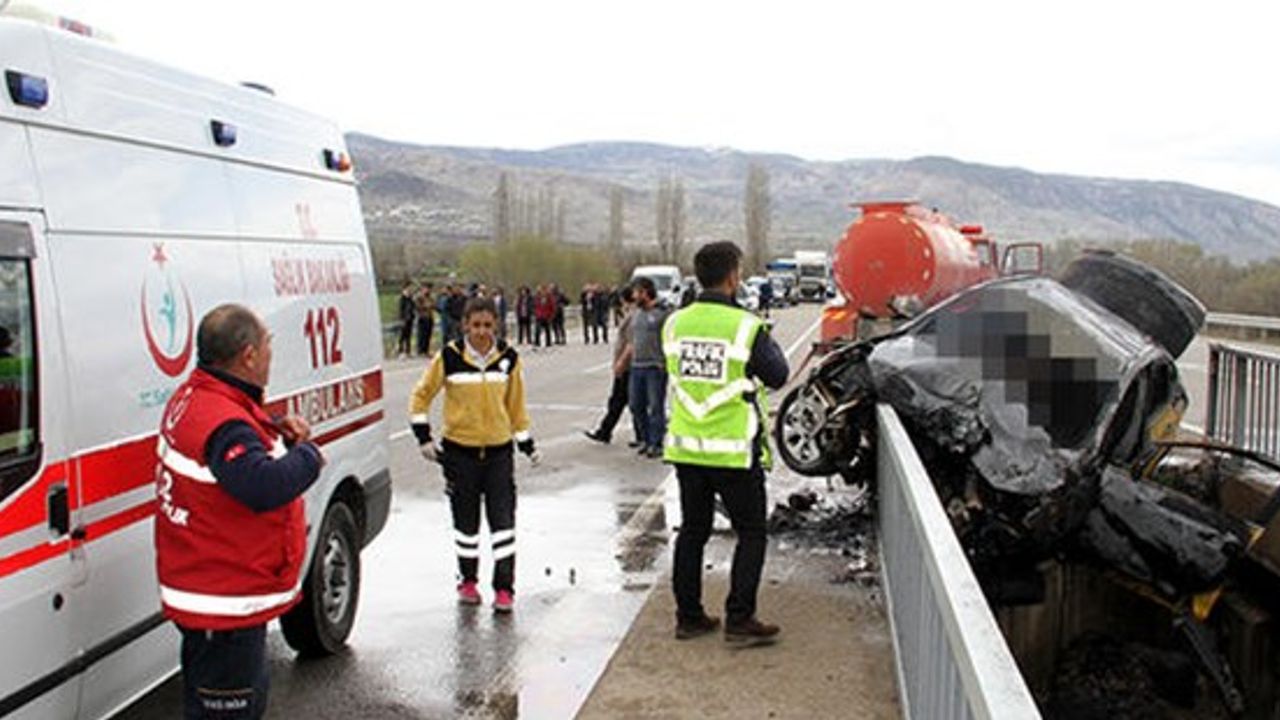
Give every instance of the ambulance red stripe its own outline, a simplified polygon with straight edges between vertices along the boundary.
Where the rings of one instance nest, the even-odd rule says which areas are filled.
[[[73,510],[81,506],[87,507],[150,484],[154,481],[155,447],[158,438],[155,434],[94,451],[79,458],[83,503],[78,503],[73,492],[70,498]],[[32,485],[13,499],[0,515],[0,539],[45,524],[47,520],[46,496],[53,483],[67,480],[67,468],[74,459],[49,465]],[[72,546],[68,538],[22,550],[0,558],[0,579],[68,552]],[[85,527],[84,543],[96,540],[152,516],[156,500],[149,499],[142,503],[94,522]],[[314,439],[318,445],[327,445],[383,420],[384,412],[379,410],[317,435]],[[359,407],[349,408],[348,413],[382,398],[382,375],[379,369],[357,378],[364,388],[363,401]],[[268,406],[284,409],[290,401],[317,392],[334,392],[337,386],[354,380],[349,378],[273,401]]]

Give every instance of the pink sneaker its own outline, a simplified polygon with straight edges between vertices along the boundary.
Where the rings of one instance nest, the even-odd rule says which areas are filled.
[[[507,590],[497,590],[493,605],[495,613],[508,613],[512,612],[514,604],[514,598],[512,592]]]
[[[469,605],[473,606],[482,604],[482,598],[477,588],[476,582],[472,581],[465,581],[458,584],[457,589],[458,602],[463,605]]]

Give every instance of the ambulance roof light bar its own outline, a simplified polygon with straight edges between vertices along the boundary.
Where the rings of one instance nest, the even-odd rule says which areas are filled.
[[[83,36],[105,41],[114,41],[113,36],[88,24],[75,19],[66,17],[31,4],[21,3],[13,3],[9,0],[0,0],[0,14],[23,19],[54,27]]]

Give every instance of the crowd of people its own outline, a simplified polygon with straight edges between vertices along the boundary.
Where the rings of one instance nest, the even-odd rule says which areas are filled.
[[[513,344],[546,347],[567,344],[566,314],[572,300],[559,285],[552,283],[518,287],[513,306],[509,305],[503,287],[489,288],[483,283],[448,283],[436,291],[435,284],[406,282],[402,287],[398,302],[398,326],[397,355],[401,360],[411,355],[431,356],[433,346],[440,347],[463,336],[464,310],[468,301],[477,297],[493,300],[497,314],[496,338],[507,342],[511,319],[514,314],[515,334]],[[584,284],[578,298],[584,344],[608,343],[610,322],[616,327],[622,322],[623,314],[621,286],[610,287],[601,283]]]
[[[197,336],[199,364],[165,407],[160,454],[164,469],[159,498],[228,522],[189,523],[186,515],[161,512],[154,532],[163,612],[180,628],[184,705],[187,717],[262,717],[269,683],[265,653],[266,623],[286,613],[301,597],[307,526],[302,497],[327,461],[306,419],[298,416],[269,417],[263,404],[273,356],[270,329],[251,308],[227,303],[203,317]],[[765,473],[771,462],[763,388],[781,389],[788,376],[787,360],[761,319],[736,304],[742,252],[730,241],[702,246],[693,260],[701,291],[689,305],[674,311],[659,304],[653,281],[642,276],[619,290],[588,284],[580,294],[585,342],[607,341],[611,306],[620,318],[613,353],[613,380],[606,418],[587,437],[607,444],[625,406],[630,408],[638,452],[673,465],[679,485],[682,522],[675,544],[672,587],[676,602],[675,639],[686,640],[719,630],[721,619],[706,612],[702,596],[703,557],[717,503],[721,503],[737,535],[723,625],[726,642],[748,645],[773,643],[780,628],[758,619],[756,601],[765,552]],[[514,345],[504,342],[507,305],[502,289],[448,284],[436,294],[431,285],[404,284],[400,298],[400,352],[407,355],[416,329],[421,353],[428,352],[437,316],[444,341],[408,397],[409,423],[423,458],[442,468],[453,521],[458,603],[471,606],[483,603],[479,574],[482,518],[488,521],[494,612],[512,613],[515,603],[516,506],[515,453],[539,463],[526,404],[522,361]],[[549,284],[517,292],[518,342],[564,344],[565,294]],[[437,396],[443,396],[442,428],[434,435],[428,415]],[[667,389],[673,393],[668,420]]]

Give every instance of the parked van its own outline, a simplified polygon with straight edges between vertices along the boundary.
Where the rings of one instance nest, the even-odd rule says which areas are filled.
[[[164,402],[195,366],[195,329],[204,312],[224,302],[242,302],[262,316],[275,338],[267,408],[273,414],[296,413],[309,420],[328,463],[307,496],[308,555],[303,602],[281,620],[287,642],[305,653],[333,652],[343,645],[354,620],[360,584],[360,551],[384,526],[391,498],[379,328],[370,255],[343,135],[334,124],[287,106],[261,90],[220,84],[128,55],[96,40],[23,20],[0,18],[0,350],[0,639],[0,717],[97,718],[111,715],[178,669],[178,634],[160,613],[153,544],[157,431]]]
[[[631,279],[634,280],[640,277],[647,277],[654,282],[657,292],[657,302],[673,308],[679,307],[684,285],[681,273],[678,267],[674,265],[643,265],[636,267],[633,271]]]

